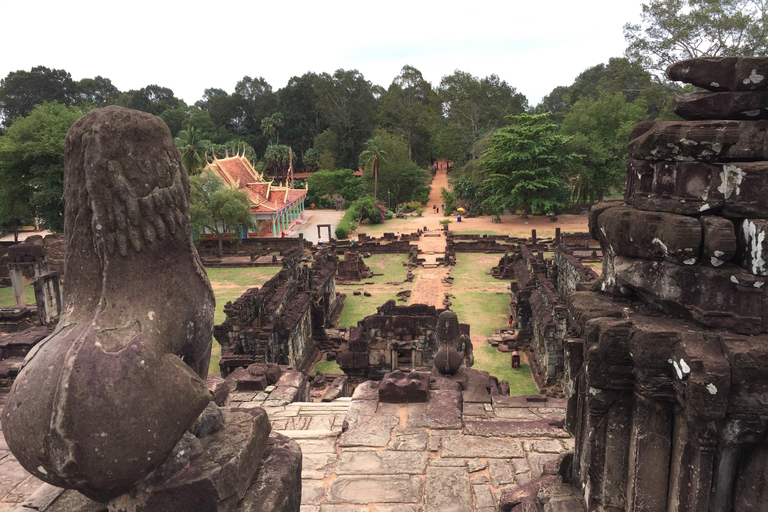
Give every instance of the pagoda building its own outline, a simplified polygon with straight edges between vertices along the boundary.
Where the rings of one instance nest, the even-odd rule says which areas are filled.
[[[270,229],[272,236],[277,237],[299,218],[304,208],[304,201],[307,193],[307,189],[293,189],[293,179],[287,180],[284,186],[277,185],[272,181],[266,180],[263,174],[256,171],[246,157],[241,154],[229,156],[222,159],[215,158],[205,167],[217,175],[230,187],[245,191],[249,196],[251,204],[251,213],[257,226],[255,232],[250,234],[243,228],[242,238],[264,236],[268,236]]]

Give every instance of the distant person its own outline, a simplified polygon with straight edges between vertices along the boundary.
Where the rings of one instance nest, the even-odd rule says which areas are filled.
[[[508,324],[509,328],[511,328],[513,324],[514,319],[512,315],[510,315],[508,320]]]
[[[315,205],[313,202],[311,205],[311,209],[314,210],[315,210]]]
[[[401,239],[401,235],[398,231],[397,233],[397,241],[400,241]]]
[[[445,205],[443,204],[441,206],[443,214],[445,211]]]
[[[318,246],[321,250],[323,247],[323,241],[321,237],[318,240]]]

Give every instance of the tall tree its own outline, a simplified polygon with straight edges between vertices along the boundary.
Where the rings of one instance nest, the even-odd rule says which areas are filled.
[[[72,124],[88,110],[84,107],[74,106],[65,106],[55,102],[38,105],[26,117],[17,117],[0,140],[0,204],[5,216],[4,224],[15,219],[28,222],[30,212],[36,212],[42,223],[47,229],[58,231],[63,228],[63,198],[64,142],[66,133]]]
[[[253,222],[250,212],[250,201],[247,194],[243,191],[227,187],[221,179],[210,171],[206,171],[190,178],[190,218],[192,227],[201,235],[207,232],[215,234],[218,244],[218,256],[223,258],[223,237],[228,233],[230,242],[238,243],[242,240],[236,234],[239,227],[253,227]]]
[[[468,73],[456,70],[453,74],[442,78],[439,91],[444,113],[448,121],[463,128],[453,132],[465,134],[462,146],[465,156],[464,160],[470,156],[472,144],[486,133],[507,124],[507,116],[525,112],[529,106],[526,97],[494,74],[481,79]]]
[[[641,24],[625,24],[624,34],[628,44],[626,52],[628,57],[638,60],[648,69],[657,73],[657,77],[663,80],[663,71],[672,63],[683,59],[706,56],[762,55],[768,53],[768,2],[764,0],[652,0],[642,5]]]
[[[267,116],[261,120],[261,129],[263,134],[268,136],[270,140],[270,144],[273,144],[272,137],[275,136],[274,144],[279,144],[279,129],[284,125],[284,115],[280,112],[274,112],[271,116]]]
[[[92,105],[98,107],[103,107],[114,103],[120,95],[120,91],[112,83],[110,79],[99,76],[93,78],[85,78],[78,81],[76,85],[78,94],[78,104],[87,105]]]
[[[313,73],[307,73],[299,77],[294,76],[290,79],[285,87],[278,91],[277,111],[281,112],[284,116],[284,125],[281,131],[281,136],[285,144],[291,145],[300,157],[313,146],[313,141],[315,137],[327,128],[327,123],[324,119],[318,106],[318,98],[315,88],[319,77]]]
[[[567,152],[568,137],[557,133],[558,126],[549,120],[549,114],[528,115],[523,114],[507,118],[513,124],[498,129],[491,138],[489,148],[482,158],[481,167],[489,176],[483,185],[488,197],[483,204],[493,212],[498,214],[506,208],[522,209],[523,217],[527,219],[533,208],[546,213],[557,208],[563,193],[567,191],[566,172],[576,155]]]
[[[369,149],[361,153],[361,165],[370,160],[370,165],[365,166],[363,180],[369,190],[373,189],[382,202],[387,202],[390,207],[411,200],[427,200],[429,195],[429,172],[421,168],[408,158],[408,145],[402,136],[379,129],[374,132],[374,138],[377,142],[375,148],[369,145]],[[377,151],[379,155],[379,166],[378,179],[375,179],[373,171],[373,157]]]
[[[563,121],[561,132],[572,137],[568,147],[574,153],[582,154],[583,158],[573,162],[570,172],[571,181],[574,187],[573,196],[576,201],[585,202],[599,201],[612,188],[620,186],[623,182],[625,173],[627,139],[631,130],[638,122],[648,119],[648,112],[646,100],[641,97],[629,103],[622,92],[610,93],[604,92],[596,99],[584,97],[576,102]]]
[[[0,80],[0,116],[5,127],[9,127],[15,118],[29,115],[34,108],[42,103],[55,101],[63,105],[74,105],[78,100],[78,93],[77,86],[68,72],[62,69],[52,69],[42,66],[36,66],[29,71],[21,70],[9,73],[4,79]]]
[[[383,147],[382,141],[379,138],[375,137],[366,141],[366,148],[360,155],[360,160],[365,168],[370,166],[373,175],[374,183],[374,200],[377,200],[378,183],[380,166],[380,162],[387,154]]]
[[[414,67],[406,65],[381,97],[379,103],[379,121],[382,127],[393,133],[398,133],[404,137],[408,145],[410,158],[424,165],[428,165],[430,158],[430,141],[432,129],[441,110],[439,99],[429,83],[423,77],[422,73]]]
[[[373,93],[373,86],[359,71],[338,69],[332,76],[325,72],[318,78],[316,90],[318,97],[318,106],[330,129],[336,134],[338,143],[334,155],[337,163],[340,167],[351,168],[357,165],[359,155],[363,148],[365,141],[369,138],[373,131],[375,123],[376,101]]]

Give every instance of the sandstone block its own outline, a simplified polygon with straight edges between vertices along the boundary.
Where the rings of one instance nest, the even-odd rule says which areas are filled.
[[[429,391],[429,383],[430,377],[429,373],[421,373],[414,371],[407,373],[398,370],[390,373],[385,374],[379,387],[379,401],[383,402],[392,403],[426,402]]]
[[[672,80],[685,82],[712,91],[768,90],[768,58],[764,57],[700,57],[679,61],[669,66],[666,71],[668,77]]]
[[[442,443],[442,456],[445,458],[457,457],[462,458],[502,458],[502,459],[523,457],[524,455],[522,448],[519,442],[498,438],[489,438],[481,436],[465,435],[451,435],[443,438]]]
[[[422,482],[420,477],[414,475],[406,476],[383,475],[376,478],[368,476],[349,476],[343,475],[332,481],[328,486],[326,497],[326,503],[344,503],[359,504],[380,503],[418,503],[422,497]]]
[[[727,328],[743,334],[756,334],[768,331],[768,302],[764,284],[766,279],[755,276],[736,266],[725,264],[717,268],[698,266],[681,266],[666,262],[655,262],[617,256],[614,261],[615,279],[622,285],[635,291],[648,301],[675,316],[691,319],[706,326]]]
[[[625,200],[636,208],[643,210],[672,213],[684,215],[697,215],[703,212],[719,210],[725,203],[722,184],[722,166],[703,162],[670,162],[632,159],[627,161],[627,185],[625,193]]]
[[[650,212],[627,207],[617,207],[606,210],[598,217],[598,225],[602,243],[610,248],[618,255],[647,259],[664,260],[679,264],[692,265],[698,263],[702,234],[702,228],[697,219],[673,214]]]
[[[718,267],[724,263],[728,262],[735,256],[737,249],[737,241],[735,229],[733,223],[729,220],[722,217],[710,216],[701,216],[700,220],[703,230],[703,235],[702,254],[701,259],[703,264]]]
[[[270,436],[266,453],[256,477],[251,484],[245,496],[237,508],[238,512],[299,512],[301,504],[302,486],[301,476],[302,462],[302,452],[296,441],[279,434],[274,434]]]
[[[430,467],[427,471],[426,480],[424,512],[465,512],[471,510],[473,505],[472,492],[469,480],[468,470],[464,468],[450,468]]]
[[[378,452],[372,451],[351,451],[345,450],[340,453],[335,472],[340,475],[346,474],[353,475],[357,474],[380,475],[389,474],[393,475],[416,474],[423,474],[427,465],[427,452],[391,451]]]
[[[721,189],[725,197],[725,202],[722,212],[724,216],[758,218],[768,218],[768,181],[768,162],[761,161],[757,162],[734,162],[723,165],[721,174],[722,182]]]
[[[660,121],[652,124],[646,131],[636,128],[632,133],[637,136],[629,142],[627,150],[631,157],[636,159],[682,161],[700,160],[709,161],[768,160],[768,121]]]
[[[766,267],[766,258],[768,258],[768,240],[766,240],[768,233],[768,220],[764,219],[744,219],[741,223],[739,231],[739,262],[742,267],[754,275],[759,276],[768,276],[768,267]]]
[[[768,118],[768,91],[742,91],[740,92],[711,92],[693,93],[676,96],[673,101],[673,109],[677,115],[686,120],[704,120],[711,119],[734,120],[755,120]]]

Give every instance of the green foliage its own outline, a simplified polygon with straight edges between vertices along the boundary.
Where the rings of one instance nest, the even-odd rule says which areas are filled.
[[[381,130],[377,130],[374,138],[369,143],[375,140],[379,154],[378,191],[378,199],[393,204],[399,204],[411,200],[428,198],[430,173],[408,158],[408,147],[403,137]],[[374,191],[376,182],[374,178],[372,165],[365,167],[363,178],[367,190]],[[370,154],[364,152],[361,156],[362,164],[367,161],[366,156]]]
[[[357,208],[357,203],[353,203],[346,211],[341,221],[335,230],[336,238],[340,240],[346,239],[352,231],[356,228],[359,215]]]
[[[325,73],[318,76],[315,87],[317,98],[317,107],[328,127],[337,137],[335,147],[329,148],[333,153],[337,165],[343,168],[352,168],[356,166],[359,154],[363,151],[365,141],[369,139],[375,125],[376,103],[373,93],[373,86],[359,71],[338,69],[333,75]]]
[[[63,198],[64,142],[66,133],[70,126],[88,110],[84,107],[66,106],[52,101],[36,107],[25,117],[17,117],[0,140],[0,225],[28,224],[36,211],[43,225],[48,229],[59,231],[63,229]]]
[[[491,139],[491,144],[482,159],[481,168],[490,175],[483,187],[487,197],[482,203],[492,212],[497,214],[508,208],[523,210],[523,216],[528,216],[535,200],[539,206],[545,200],[554,203],[566,188],[565,173],[567,167],[577,156],[567,152],[568,137],[557,134],[557,125],[549,121],[549,115],[545,114],[532,115],[523,114],[509,117],[512,124],[496,131]]]
[[[648,113],[645,99],[641,97],[631,103],[627,102],[623,93],[619,92],[612,94],[604,92],[596,99],[584,97],[576,102],[564,118],[561,130],[563,134],[572,136],[568,146],[571,153],[584,155],[581,159],[574,161],[570,173],[573,186],[573,198],[578,202],[591,202],[601,200],[610,189],[622,185],[625,176],[626,147],[628,136],[635,124],[648,118]]]
[[[446,226],[452,223],[452,220],[448,219],[441,219],[439,222],[440,225]]]
[[[652,0],[642,5],[641,24],[625,24],[624,35],[628,43],[627,56],[642,63],[645,67],[661,74],[672,63],[683,59],[706,56],[765,55],[768,51],[768,4],[762,0]]]
[[[284,118],[283,114],[279,112],[275,112],[270,116],[263,118],[260,125],[263,134],[269,136],[271,146],[273,144],[272,139],[273,135],[275,136],[275,140],[274,144],[279,144],[279,129],[284,125]]]
[[[210,140],[202,139],[197,129],[193,127],[190,127],[179,132],[179,136],[174,139],[174,143],[179,151],[181,158],[181,163],[190,175],[195,175],[200,173],[205,167],[207,163],[206,155],[210,152],[212,145]]]
[[[423,77],[422,73],[414,67],[406,65],[402,68],[401,73],[397,76],[379,101],[379,112],[378,116],[381,127],[404,138],[409,150],[409,158],[422,166],[428,165],[430,161],[430,144],[431,132],[439,119],[441,107],[439,98],[429,83]]]
[[[305,170],[309,172],[314,172],[320,169],[321,157],[321,153],[317,150],[313,148],[309,148],[305,153],[303,159]]]
[[[50,69],[43,66],[37,66],[28,71],[20,70],[9,73],[0,83],[0,117],[3,121],[3,125],[7,127],[18,117],[28,116],[36,106],[48,102],[57,102],[63,105],[70,106],[76,104],[79,98],[76,84],[72,79],[69,73],[64,70]]]
[[[379,224],[383,222],[386,209],[384,205],[374,200],[374,198],[370,196],[365,196],[357,202],[355,206],[359,216],[359,220],[366,220],[371,224]]]
[[[331,208],[335,207],[334,195],[338,194],[342,196],[346,204],[350,202],[358,200],[362,195],[364,191],[363,183],[360,178],[356,177],[351,169],[335,171],[322,170],[313,173],[309,176],[308,181],[309,188],[307,202],[310,204],[314,203],[321,208]]]
[[[474,142],[487,133],[507,124],[507,116],[525,112],[529,106],[526,97],[494,74],[481,79],[468,73],[456,70],[453,74],[442,78],[438,92],[443,105],[443,111],[449,123],[440,136],[444,140],[437,145],[442,149],[450,149],[446,146],[454,145],[455,150],[439,154],[453,159],[457,165],[461,165],[469,159]]]
[[[219,245],[219,257],[223,257],[222,244],[222,238],[224,234],[235,233],[239,226],[252,228],[254,224],[250,212],[250,201],[247,194],[243,191],[227,187],[221,179],[210,171],[206,171],[198,175],[190,177],[190,215],[192,228],[201,234],[207,231],[215,234]],[[240,236],[229,236],[230,242],[241,243]]]
[[[447,211],[456,207],[457,195],[455,191],[449,190],[445,188],[441,188],[441,193],[442,205],[444,205],[446,210]]]
[[[280,180],[286,179],[290,161],[292,155],[292,151],[287,145],[280,145],[270,144],[267,148],[264,155],[264,159],[267,165],[267,172]]]

